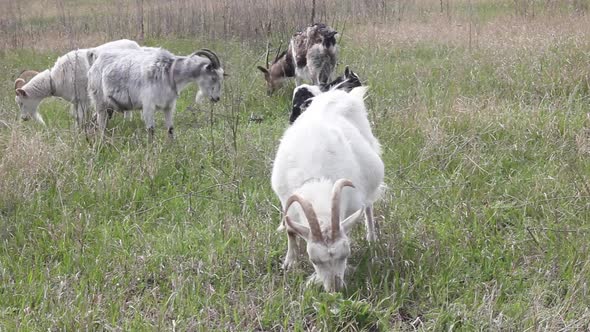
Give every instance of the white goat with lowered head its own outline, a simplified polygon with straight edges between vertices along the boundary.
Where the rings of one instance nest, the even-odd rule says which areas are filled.
[[[280,199],[285,217],[278,230],[286,229],[288,236],[288,248],[283,267],[288,268],[296,261],[298,251],[297,236],[306,240],[308,257],[316,270],[307,283],[322,283],[326,291],[335,291],[344,286],[344,274],[350,252],[348,233],[364,214],[366,218],[367,240],[374,241],[376,237],[373,216],[373,202],[378,199],[384,176],[384,165],[380,157],[380,145],[371,131],[363,98],[367,87],[357,87],[349,93],[341,90],[332,90],[314,97],[308,109],[284,133],[275,158],[272,174],[272,188]]]
[[[38,112],[38,106],[43,99],[53,96],[62,98],[72,104],[72,112],[75,116],[79,126],[87,113],[89,104],[87,92],[87,73],[89,66],[87,59],[87,51],[92,50],[96,54],[109,49],[139,49],[140,47],[135,41],[123,39],[107,43],[91,49],[80,49],[72,51],[58,58],[52,68],[44,71],[33,76],[28,82],[20,81],[15,82],[15,91],[16,95],[15,100],[21,111],[21,119],[26,120],[33,118],[44,125],[44,121]]]
[[[169,136],[173,139],[173,115],[180,92],[190,83],[197,83],[200,89],[214,102],[219,101],[222,91],[222,85],[225,74],[218,57],[215,53],[207,49],[203,49],[187,56],[177,56],[163,49],[146,50],[123,50],[103,52],[95,59],[88,73],[89,78],[88,91],[92,102],[98,114],[99,131],[104,132],[106,125],[108,108],[119,111],[142,109],[142,116],[149,133],[149,141],[153,140],[155,121],[155,110],[163,110]]]

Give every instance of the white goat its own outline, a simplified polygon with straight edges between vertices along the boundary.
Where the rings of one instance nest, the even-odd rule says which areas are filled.
[[[106,113],[108,108],[120,111],[142,109],[142,116],[149,133],[149,141],[153,140],[155,121],[155,111],[160,108],[164,113],[169,136],[173,139],[173,115],[179,94],[190,82],[196,82],[199,86],[201,91],[205,92],[213,102],[219,101],[222,91],[222,85],[224,73],[217,55],[210,50],[204,49],[187,56],[176,56],[165,50],[131,50],[102,52],[96,59],[88,72],[89,78],[88,90],[92,102],[98,113],[99,130],[103,133],[106,126]]]
[[[76,117],[77,124],[81,126],[89,105],[89,101],[87,93],[87,72],[89,68],[87,57],[87,51],[92,50],[97,54],[108,49],[138,49],[141,47],[134,41],[122,39],[104,44],[93,49],[81,49],[72,51],[58,58],[52,68],[37,74],[27,83],[21,86],[15,86],[16,95],[15,100],[21,111],[21,119],[26,120],[33,118],[43,124],[45,124],[42,118],[38,112],[38,106],[43,99],[51,96],[60,97],[65,100],[72,103],[72,112]]]
[[[367,87],[357,87],[349,93],[341,90],[332,90],[314,97],[307,111],[284,133],[275,158],[272,175],[272,187],[281,202],[285,218],[278,230],[287,229],[288,239],[288,248],[283,267],[287,269],[295,262],[298,250],[296,235],[307,241],[307,252],[315,270],[308,283],[322,283],[326,291],[336,291],[344,285],[344,274],[350,252],[348,233],[360,219],[364,211],[366,217],[367,241],[374,241],[376,237],[373,216],[372,204],[378,198],[384,175],[384,166],[380,156],[380,145],[371,132],[363,99]],[[290,209],[293,202],[298,202],[299,206]]]

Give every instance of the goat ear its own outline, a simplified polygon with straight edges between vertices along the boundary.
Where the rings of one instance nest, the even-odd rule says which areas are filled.
[[[227,77],[232,76],[226,73],[223,73],[224,78],[225,77]]]
[[[26,91],[21,88],[19,88],[15,90],[17,95],[21,97],[27,97],[27,95]]]
[[[304,238],[307,242],[310,236],[310,229],[306,226],[303,225],[296,222],[293,222],[289,216],[285,216],[285,220],[288,229],[293,231],[303,238]]]
[[[344,74],[345,78],[351,77],[350,76],[350,70],[348,66],[346,66],[345,69]]]
[[[363,207],[347,218],[341,222],[341,228],[344,232],[344,233],[348,234],[352,229],[362,218],[365,209],[364,205]]]
[[[306,100],[301,104],[301,107],[300,105],[301,110],[305,110],[309,107],[313,100],[313,98],[310,98]]]

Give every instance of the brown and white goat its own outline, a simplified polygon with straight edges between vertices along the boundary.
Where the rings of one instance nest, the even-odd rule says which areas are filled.
[[[264,74],[267,85],[267,94],[270,95],[280,87],[285,79],[291,77],[295,77],[297,87],[301,84],[303,79],[309,81],[314,85],[327,84],[335,68],[337,60],[337,55],[336,40],[335,36],[337,32],[327,25],[321,23],[317,23],[305,29],[294,34],[291,39],[287,50],[280,54],[280,48],[273,62],[269,66],[268,59],[268,46],[267,49],[267,67],[258,66],[257,68]]]

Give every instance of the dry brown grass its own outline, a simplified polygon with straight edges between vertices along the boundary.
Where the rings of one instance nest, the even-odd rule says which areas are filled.
[[[492,51],[513,51],[517,49],[529,49],[542,50],[568,42],[579,43],[587,43],[590,39],[590,16],[568,15],[544,15],[531,20],[513,16],[495,18],[483,23],[474,22],[471,28],[471,41],[472,47],[488,49]],[[385,48],[394,47],[412,46],[418,43],[438,43],[453,47],[469,47],[470,36],[469,18],[454,19],[450,20],[444,16],[436,15],[430,17],[428,21],[402,21],[391,24],[365,24],[347,33],[354,43],[363,42]]]
[[[101,2],[87,1],[73,3],[63,0],[32,0],[24,1],[8,0],[0,3],[0,47],[8,48],[66,49],[91,45],[118,38],[158,38],[174,36],[195,39],[212,38],[254,40],[267,40],[267,24],[271,23],[274,39],[287,39],[294,30],[311,22],[312,1],[292,0],[285,1],[275,0],[174,0],[165,2],[154,0],[137,0],[133,1],[111,0]],[[466,45],[504,49],[508,48],[550,45],[557,39],[567,38],[586,39],[590,34],[590,18],[579,14],[585,6],[563,2],[532,3],[528,1],[455,0],[386,1],[317,0],[314,20],[330,23],[355,41],[369,42],[384,47],[392,45],[434,41],[454,45]],[[479,6],[494,6],[493,14],[482,17],[473,9]]]

